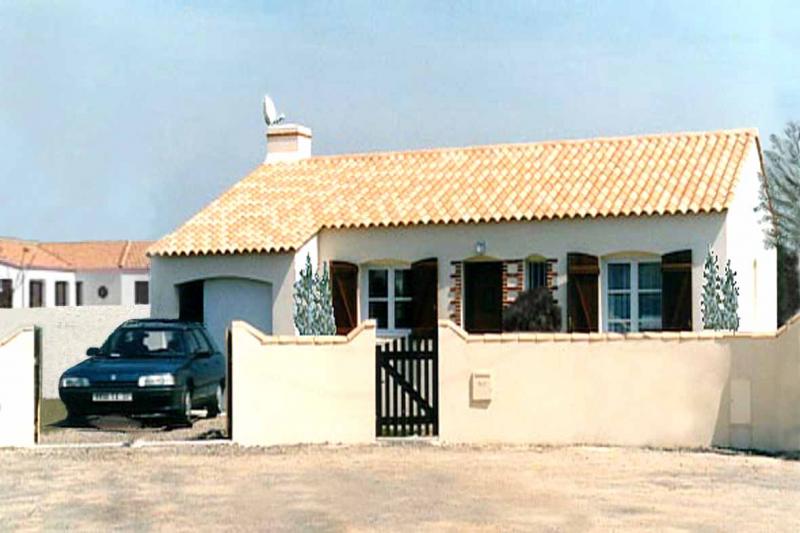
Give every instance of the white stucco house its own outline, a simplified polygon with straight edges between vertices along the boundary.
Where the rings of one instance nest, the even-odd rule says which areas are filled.
[[[149,305],[149,260],[144,251],[153,243],[146,241],[37,242],[9,238],[0,238],[0,308],[51,307],[93,305]]]
[[[768,331],[776,328],[776,253],[764,246],[756,207],[762,163],[758,131],[746,129],[311,157],[311,130],[291,123],[268,128],[266,161],[191,219],[151,247],[152,316],[205,320],[219,342],[230,319],[244,319],[270,334],[293,334],[292,303],[293,284],[308,253],[315,265],[328,264],[332,274],[337,330],[344,333],[366,318],[377,319],[379,335],[399,335],[417,328],[433,327],[437,318],[450,318],[471,332],[499,332],[504,308],[524,289],[546,285],[562,308],[564,331],[580,331],[702,330],[701,297],[703,260],[712,248],[723,264],[730,259],[740,288],[741,331]]]

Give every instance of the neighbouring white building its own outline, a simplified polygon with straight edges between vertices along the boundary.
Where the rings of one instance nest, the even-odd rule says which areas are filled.
[[[437,318],[450,318],[471,332],[500,332],[503,311],[523,289],[547,286],[562,309],[565,332],[611,331],[620,332],[701,330],[702,265],[709,248],[717,253],[723,266],[728,259],[737,274],[742,331],[770,331],[776,329],[776,253],[764,246],[757,204],[762,162],[758,131],[750,129],[652,135],[310,157],[311,131],[288,123],[267,129],[267,161],[175,231],[151,246],[152,316],[205,320],[219,342],[230,319],[244,319],[270,334],[293,334],[293,284],[308,254],[316,266],[328,265],[332,275],[335,316],[339,332],[347,332],[363,319],[376,318],[380,335],[396,335],[434,326]]]
[[[0,308],[51,307],[93,305],[149,305],[149,261],[144,251],[151,243],[147,241],[95,241],[62,243],[27,241],[0,237]]]

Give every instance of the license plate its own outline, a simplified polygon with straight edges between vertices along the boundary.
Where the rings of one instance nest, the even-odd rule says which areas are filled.
[[[132,393],[93,393],[92,398],[93,402],[132,402]]]

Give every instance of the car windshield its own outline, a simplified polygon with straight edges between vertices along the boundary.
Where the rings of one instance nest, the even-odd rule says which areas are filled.
[[[178,329],[142,328],[120,328],[113,333],[103,346],[101,351],[103,355],[113,357],[158,357],[162,356],[171,357],[186,355],[183,331]]]

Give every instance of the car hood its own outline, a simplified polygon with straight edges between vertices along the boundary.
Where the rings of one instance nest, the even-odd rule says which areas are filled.
[[[92,357],[67,370],[64,374],[69,376],[96,377],[102,378],[114,374],[120,381],[135,380],[141,375],[171,372],[176,372],[189,361],[184,357],[167,357],[127,358]]]

